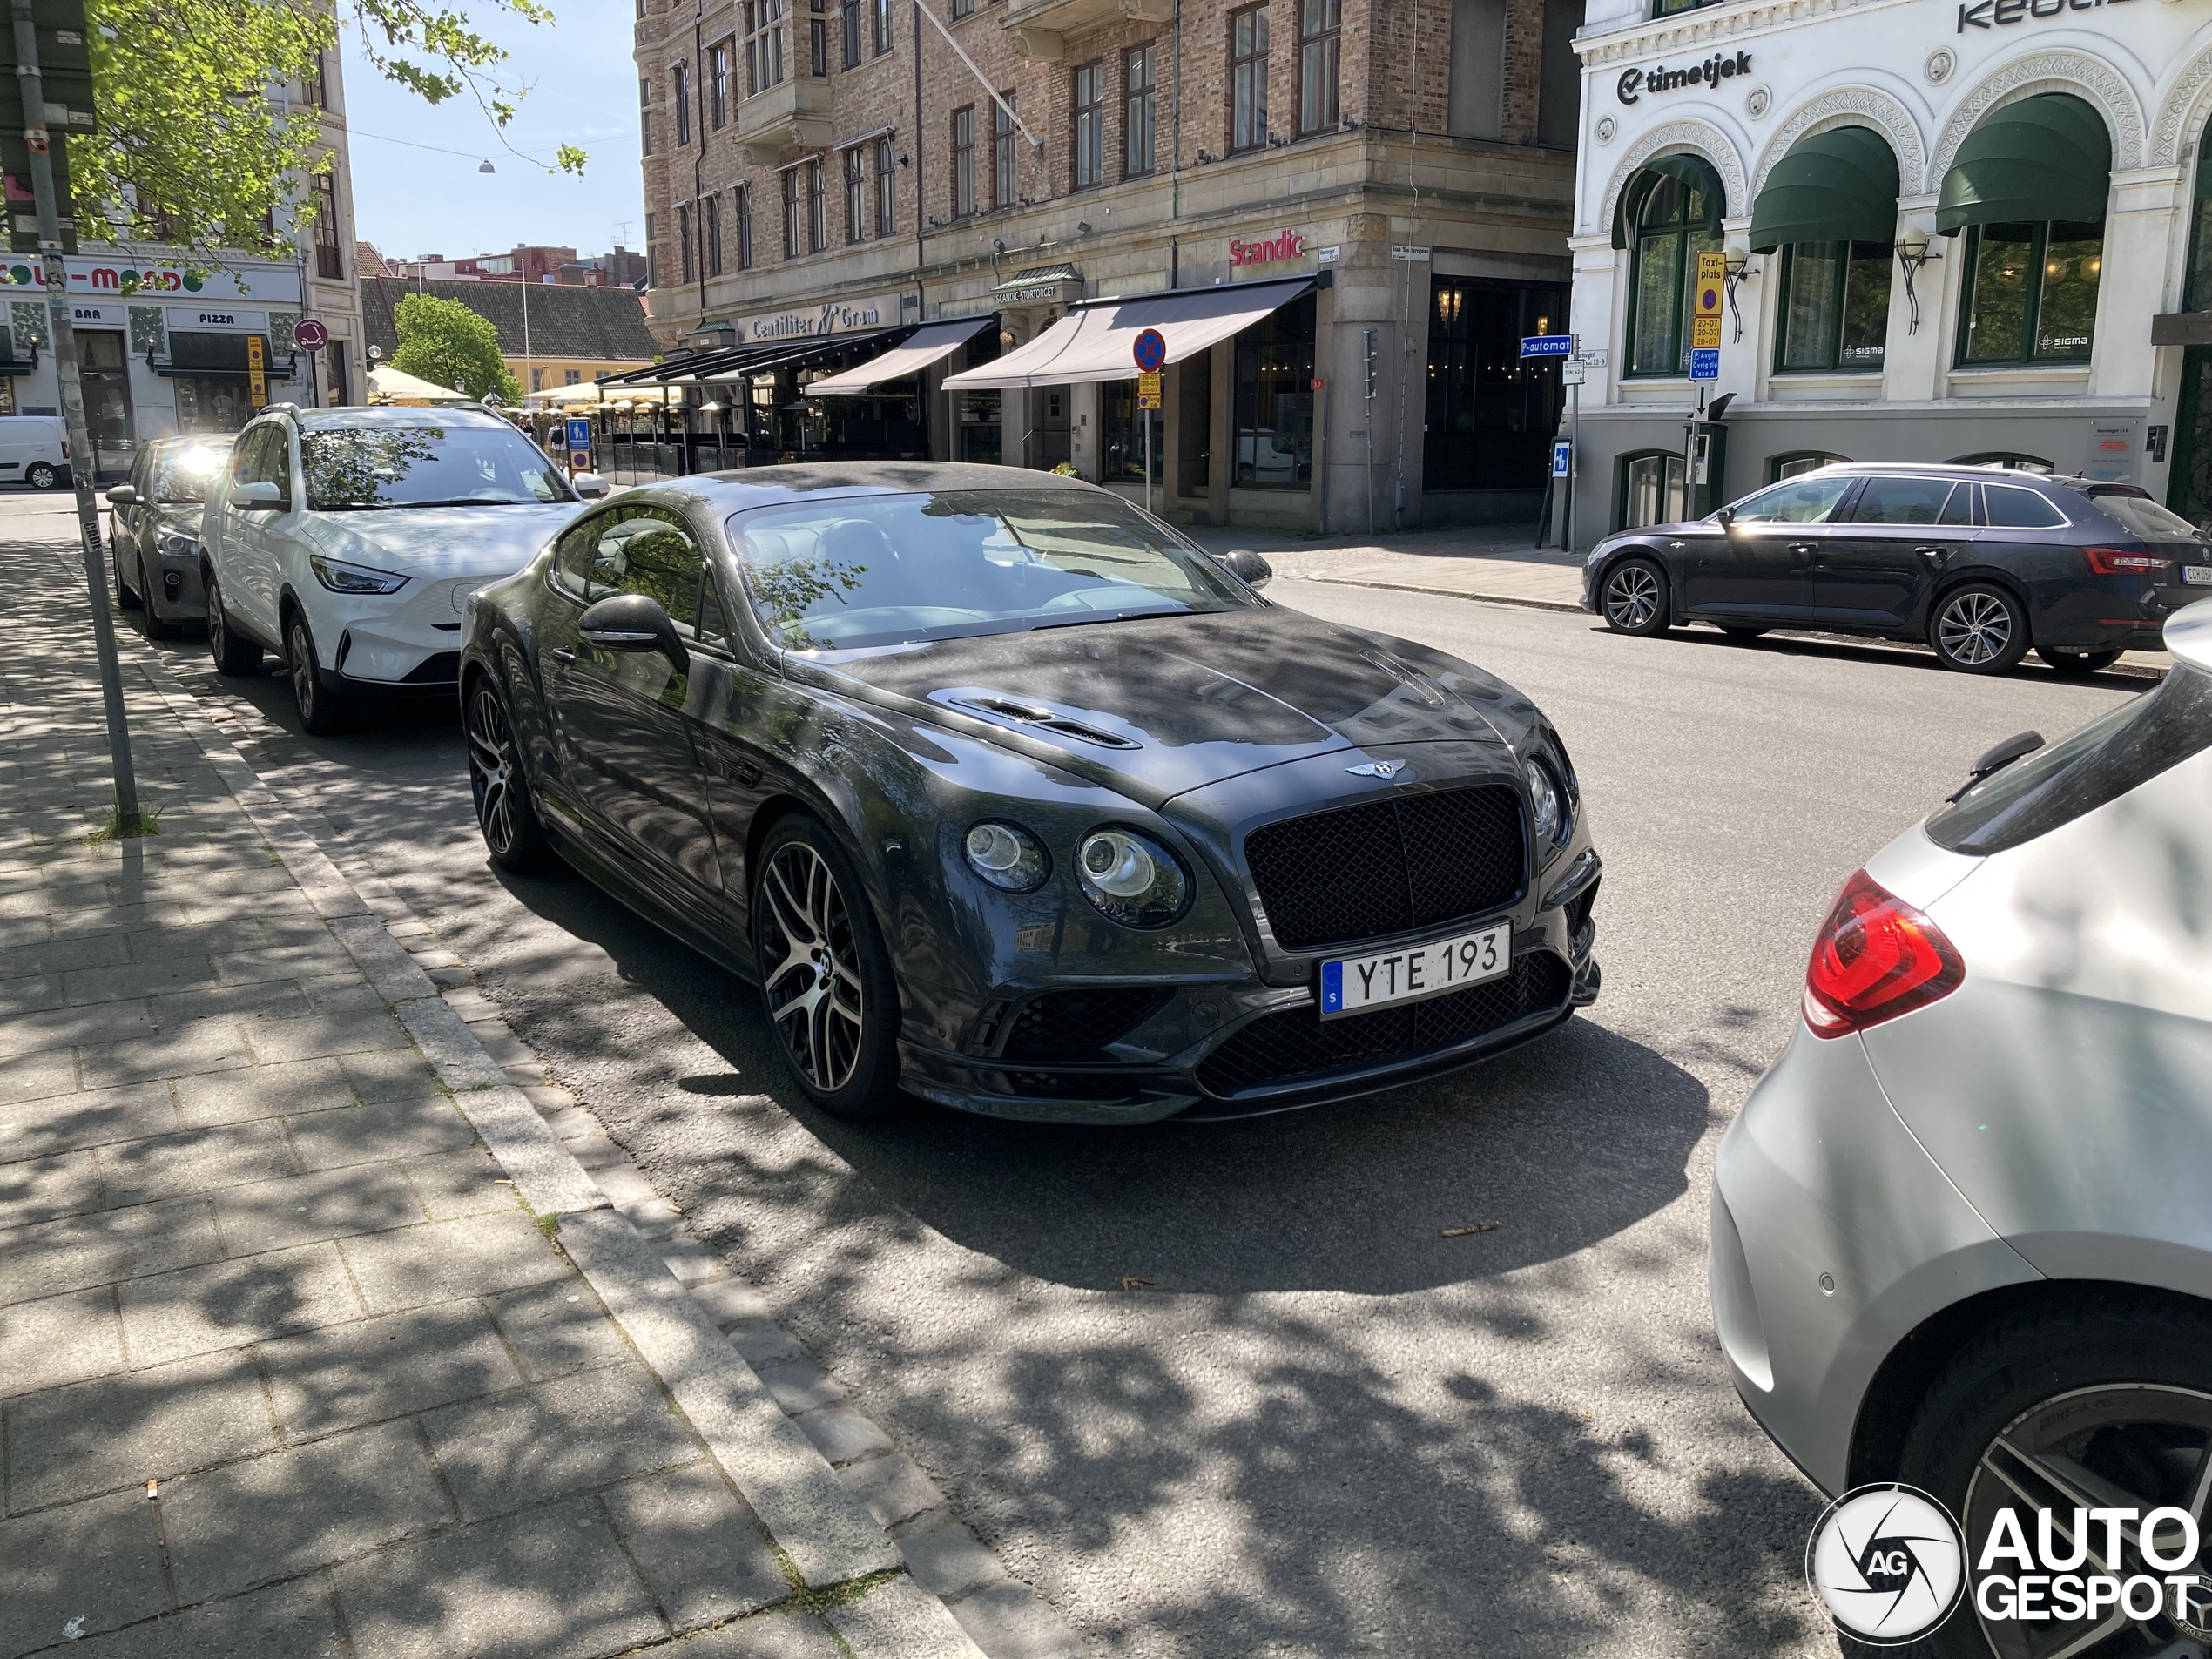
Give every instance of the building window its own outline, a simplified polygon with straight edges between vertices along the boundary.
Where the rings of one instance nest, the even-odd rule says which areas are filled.
[[[1244,487],[1308,488],[1312,478],[1314,353],[1316,307],[1310,293],[1273,312],[1235,336],[1235,379],[1236,462],[1231,482]]]
[[[1628,455],[1621,457],[1616,529],[1629,529],[1656,523],[1678,523],[1689,517],[1684,457],[1679,451],[1651,451]]]
[[[313,68],[303,79],[303,102],[314,108],[326,111],[330,109],[326,53],[320,49],[315,52]]]
[[[693,280],[692,208],[685,204],[678,207],[680,266],[680,281],[688,285]]]
[[[1338,126],[1340,36],[1340,0],[1301,0],[1299,75],[1299,132],[1305,134],[1331,131]]]
[[[954,110],[951,115],[952,216],[956,219],[967,218],[975,212],[974,169],[974,111],[972,105]]]
[[[719,199],[718,194],[705,199],[703,203],[702,237],[705,272],[707,276],[719,276],[723,271],[723,262]]]
[[[809,73],[815,78],[823,78],[828,74],[827,24],[826,18],[818,17],[809,20]]]
[[[649,158],[652,153],[652,131],[651,110],[651,79],[640,78],[640,123],[641,154]]]
[[[691,134],[688,67],[679,64],[671,70],[672,92],[675,118],[676,140],[679,148],[689,145]]]
[[[313,229],[318,278],[327,280],[342,280],[344,276],[338,209],[334,171],[327,171],[314,175],[312,184],[314,203]]]
[[[809,208],[808,252],[820,253],[827,245],[826,225],[827,205],[824,163],[818,155],[807,163]]]
[[[1970,226],[1966,239],[1965,319],[1959,354],[1960,366],[2054,361],[2083,361],[2090,356],[2101,261],[2102,221],[2087,223],[2020,222]]]
[[[951,0],[951,16],[955,20],[972,15],[974,9],[974,0]]]
[[[744,0],[743,18],[746,36],[745,45],[748,95],[758,94],[780,84],[784,78],[783,36],[781,28],[782,0]]]
[[[1677,376],[1688,373],[1696,254],[1721,250],[1722,189],[1710,165],[1695,158],[1669,157],[1668,170],[1648,170],[1631,180],[1623,199],[1622,215],[1631,253],[1629,374],[1635,376]]]
[[[582,378],[581,371],[577,369],[563,369],[563,384],[571,386],[580,384]]]
[[[648,212],[644,219],[646,262],[646,279],[648,289],[660,287],[658,273],[658,246],[656,231],[655,216]]]
[[[795,165],[786,169],[780,173],[784,220],[784,257],[787,260],[798,258],[799,251],[800,232],[799,184],[798,169]]]
[[[848,70],[858,67],[862,59],[861,0],[840,0],[840,26],[843,68]]]
[[[2046,474],[2054,472],[2054,463],[2048,459],[2010,451],[1977,452],[1954,458],[1946,464],[1963,466],[1985,466]]]
[[[710,122],[712,130],[720,130],[726,125],[730,88],[730,48],[726,42],[711,46],[708,51]]]
[[[1152,172],[1156,165],[1156,47],[1150,44],[1128,50],[1124,54],[1124,174],[1134,177]]]
[[[1001,208],[1014,206],[1019,199],[1018,152],[1014,113],[1018,107],[1015,92],[1010,90],[1002,93],[994,106],[993,206]]]
[[[875,146],[876,201],[877,235],[883,238],[892,235],[895,229],[895,159],[891,138],[887,136],[878,138]]]
[[[1777,332],[1776,368],[1779,371],[1878,369],[1884,362],[1894,252],[1883,243],[1829,241],[1791,244],[1781,250],[1781,324]]]
[[[735,223],[737,243],[736,252],[738,269],[751,269],[753,264],[752,217],[750,185],[738,187],[735,193],[736,199]]]
[[[1829,465],[1848,462],[1849,458],[1831,453],[1817,451],[1797,451],[1770,456],[1767,471],[1770,483],[1777,483]]]
[[[848,243],[860,243],[866,236],[865,215],[866,182],[864,152],[860,147],[846,150],[843,158],[843,171],[845,191],[846,236]]]
[[[536,392],[543,389],[545,370],[541,368],[532,368],[529,372],[530,375],[530,392]]]
[[[873,52],[879,57],[887,54],[892,49],[892,0],[873,0]]]
[[[1079,189],[1101,184],[1103,175],[1103,163],[1104,134],[1103,64],[1096,62],[1080,66],[1073,71],[1072,102],[1074,125],[1073,186]]]
[[[1231,17],[1231,113],[1229,148],[1233,152],[1264,147],[1266,141],[1268,30],[1267,7],[1258,6],[1234,11]]]

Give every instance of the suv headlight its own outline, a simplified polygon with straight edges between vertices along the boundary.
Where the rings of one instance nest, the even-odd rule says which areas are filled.
[[[1049,873],[1050,860],[1040,841],[1020,826],[1001,821],[988,820],[975,824],[967,832],[962,843],[962,857],[972,870],[988,884],[1008,892],[1028,893],[1041,886]]]
[[[311,569],[320,583],[333,592],[354,595],[388,594],[398,591],[409,580],[408,577],[333,559],[319,554],[311,554],[307,559]]]
[[[192,536],[179,531],[164,529],[156,534],[156,546],[158,556],[182,560],[191,560],[196,557],[199,545]]]
[[[1133,927],[1160,927],[1177,921],[1188,907],[1192,894],[1191,882],[1176,856],[1147,837],[1130,830],[1103,826],[1089,833],[1080,845],[1076,860],[1078,880],[1087,899],[1108,918]]]

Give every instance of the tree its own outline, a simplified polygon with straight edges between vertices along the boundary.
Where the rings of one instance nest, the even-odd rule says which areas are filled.
[[[317,79],[324,54],[337,48],[342,23],[351,28],[368,62],[432,105],[465,93],[474,97],[496,129],[509,125],[518,97],[497,79],[509,53],[472,27],[468,16],[418,0],[86,0],[98,128],[67,141],[74,210],[87,240],[105,219],[103,239],[178,247],[216,265],[226,249],[266,258],[287,258],[313,220],[314,196],[306,181],[329,166],[314,109],[289,105],[273,89]],[[542,0],[482,0],[491,11],[536,26],[554,21]],[[563,145],[550,170],[580,173],[585,153]]]
[[[494,324],[459,302],[417,293],[401,299],[394,311],[399,341],[389,362],[401,372],[444,387],[456,387],[475,399],[496,393],[506,402],[519,403],[522,388],[503,361]]]

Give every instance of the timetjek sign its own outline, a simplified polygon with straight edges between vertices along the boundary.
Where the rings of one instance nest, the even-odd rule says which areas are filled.
[[[1696,85],[1717,86],[1721,80],[1750,73],[1751,53],[1745,51],[1733,54],[1719,54],[1683,70],[1655,65],[1649,69],[1630,68],[1622,72],[1616,84],[1616,97],[1622,105],[1635,105],[1643,92],[1663,92]]]

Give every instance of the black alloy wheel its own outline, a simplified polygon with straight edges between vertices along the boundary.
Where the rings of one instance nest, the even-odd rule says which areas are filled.
[[[1667,582],[1663,570],[1649,559],[1630,557],[1614,565],[1604,577],[1600,593],[1600,608],[1606,624],[1611,630],[1634,637],[1645,637],[1664,631],[1669,625]]]
[[[211,570],[204,581],[210,650],[217,671],[227,677],[247,677],[260,671],[264,652],[260,644],[238,632],[229,619],[219,583]]]
[[[896,1043],[898,995],[867,899],[849,862],[827,830],[813,819],[794,813],[772,829],[761,850],[753,903],[754,941],[764,1004],[781,1056],[794,1081],[825,1112],[847,1122],[880,1117],[900,1104]]]
[[[2199,1581],[2180,1603],[2168,1585],[2158,1613],[2135,1618],[2121,1607],[2073,1619],[1985,1621],[1971,1598],[1982,1575],[1970,1572],[1969,1596],[1938,1630],[1905,1648],[1846,1649],[1918,1659],[2130,1659],[2203,1653],[2212,1628],[2212,1312],[2183,1305],[2074,1302],[2016,1313],[1985,1329],[1949,1361],[1931,1386],[1907,1434],[1897,1478],[1934,1495],[1962,1522],[1972,1569],[2002,1508],[2013,1508],[2031,1550],[2040,1549],[2039,1510],[2050,1512],[2053,1548],[2061,1559],[2086,1548],[2077,1571],[2126,1578],[2194,1571]],[[2106,1526],[2094,1521],[2078,1539],[2073,1524],[2076,1508],[2131,1508],[2139,1515],[2168,1505],[2185,1510],[2199,1526],[2199,1556],[2182,1568],[2148,1562],[2137,1526],[2121,1526],[2118,1560],[2108,1560]],[[2151,1546],[2170,1561],[2184,1536],[2176,1524],[2161,1523]],[[2047,1570],[2001,1561],[1998,1569],[2013,1574]]]
[[[464,721],[469,781],[478,822],[493,865],[512,873],[529,873],[544,870],[555,862],[553,851],[532,800],[528,778],[504,696],[489,672],[477,678],[469,694]]]
[[[2037,646],[2037,655],[2057,673],[2071,677],[2089,675],[2101,671],[2117,661],[2123,653],[2120,649],[2075,651],[2047,646]]]
[[[287,621],[286,654],[288,674],[303,729],[311,735],[330,735],[345,729],[344,710],[341,697],[332,690],[319,667],[312,637],[303,615],[295,609]]]
[[[2020,662],[2030,645],[2027,617],[2019,601],[2007,590],[1987,583],[1968,583],[1940,597],[1929,625],[1929,641],[1945,667],[1972,673],[1992,674],[2009,670]]]
[[[26,480],[33,488],[42,490],[54,489],[59,481],[59,470],[49,462],[34,462],[27,470],[25,475]]]
[[[118,608],[124,610],[137,610],[143,604],[143,576],[139,574],[137,585],[125,579],[125,564],[135,563],[136,546],[132,544],[126,553],[126,544],[118,539],[111,539],[110,550],[113,590]]]

